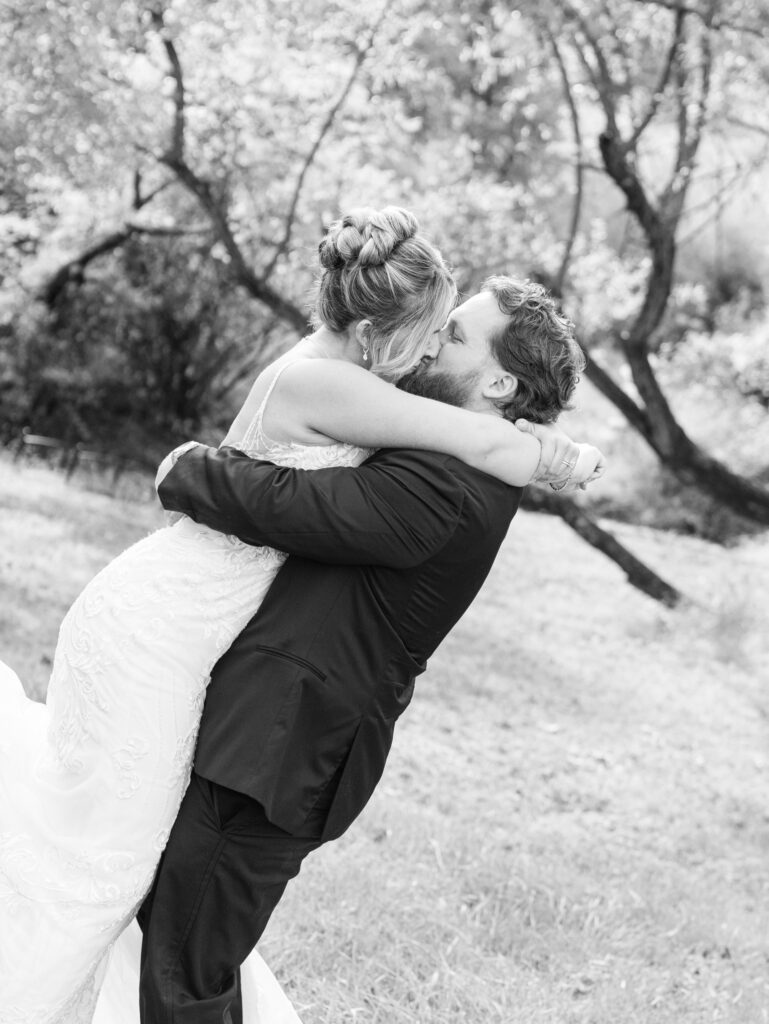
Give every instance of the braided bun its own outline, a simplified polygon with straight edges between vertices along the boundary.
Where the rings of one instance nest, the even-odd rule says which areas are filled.
[[[348,264],[356,264],[361,267],[382,266],[393,254],[396,246],[416,235],[419,229],[418,221],[408,210],[389,205],[381,210],[362,208],[354,210],[332,224],[326,236],[319,245],[319,256],[322,267],[327,270],[337,270]]]
[[[420,234],[416,218],[407,210],[391,206],[380,210],[368,208],[355,209],[333,223],[319,246],[319,255],[322,268],[313,316],[315,327],[323,326],[334,332],[344,332],[352,323],[368,321],[371,371],[393,382],[412,369],[434,341],[434,334],[443,324],[455,300],[456,290],[450,273],[439,251]]]

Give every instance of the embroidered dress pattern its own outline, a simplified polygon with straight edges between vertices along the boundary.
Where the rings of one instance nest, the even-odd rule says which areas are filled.
[[[257,610],[286,555],[270,548],[256,548],[185,518],[139,541],[109,564],[86,587],[66,614],[60,629],[46,705],[28,701],[17,677],[0,662],[0,1024],[83,1024],[92,1020],[109,952],[147,892],[190,777],[193,752],[206,689],[213,666]],[[370,452],[348,444],[310,445],[274,442],[263,433],[263,412],[285,362],[276,374],[239,447],[247,455],[287,466],[307,469],[360,464]]]

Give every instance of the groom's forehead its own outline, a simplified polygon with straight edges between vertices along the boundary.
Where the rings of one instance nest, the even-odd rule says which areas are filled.
[[[482,291],[470,297],[455,308],[451,315],[451,319],[462,328],[469,330],[481,331],[486,335],[504,325],[508,318],[499,308],[495,295],[489,291]]]

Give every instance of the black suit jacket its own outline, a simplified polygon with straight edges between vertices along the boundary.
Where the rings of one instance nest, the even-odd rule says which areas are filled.
[[[323,839],[338,837],[359,813],[379,782],[392,741],[394,724],[411,699],[415,676],[423,671],[427,659],[470,604],[487,576],[522,493],[443,454],[407,450],[381,450],[357,469],[292,470],[253,460],[232,449],[199,448],[184,453],[158,490],[164,506],[252,544],[273,546],[290,554],[257,613],[215,667],[204,708],[194,767],[200,775],[259,800],[272,823],[292,833],[300,830],[315,807],[323,807],[330,782],[337,786],[325,819]]]

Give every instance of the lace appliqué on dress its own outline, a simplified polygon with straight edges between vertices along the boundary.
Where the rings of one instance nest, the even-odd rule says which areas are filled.
[[[76,599],[61,626],[46,706],[32,715],[14,676],[0,672],[0,1024],[84,1024],[91,1021],[106,953],[134,915],[150,885],[188,783],[203,702],[212,668],[257,610],[286,555],[270,548],[251,546],[185,519],[138,542],[103,569]],[[301,469],[359,465],[370,453],[347,444],[319,445],[279,444],[265,436],[262,426],[264,408],[277,375],[239,448],[250,456]]]

